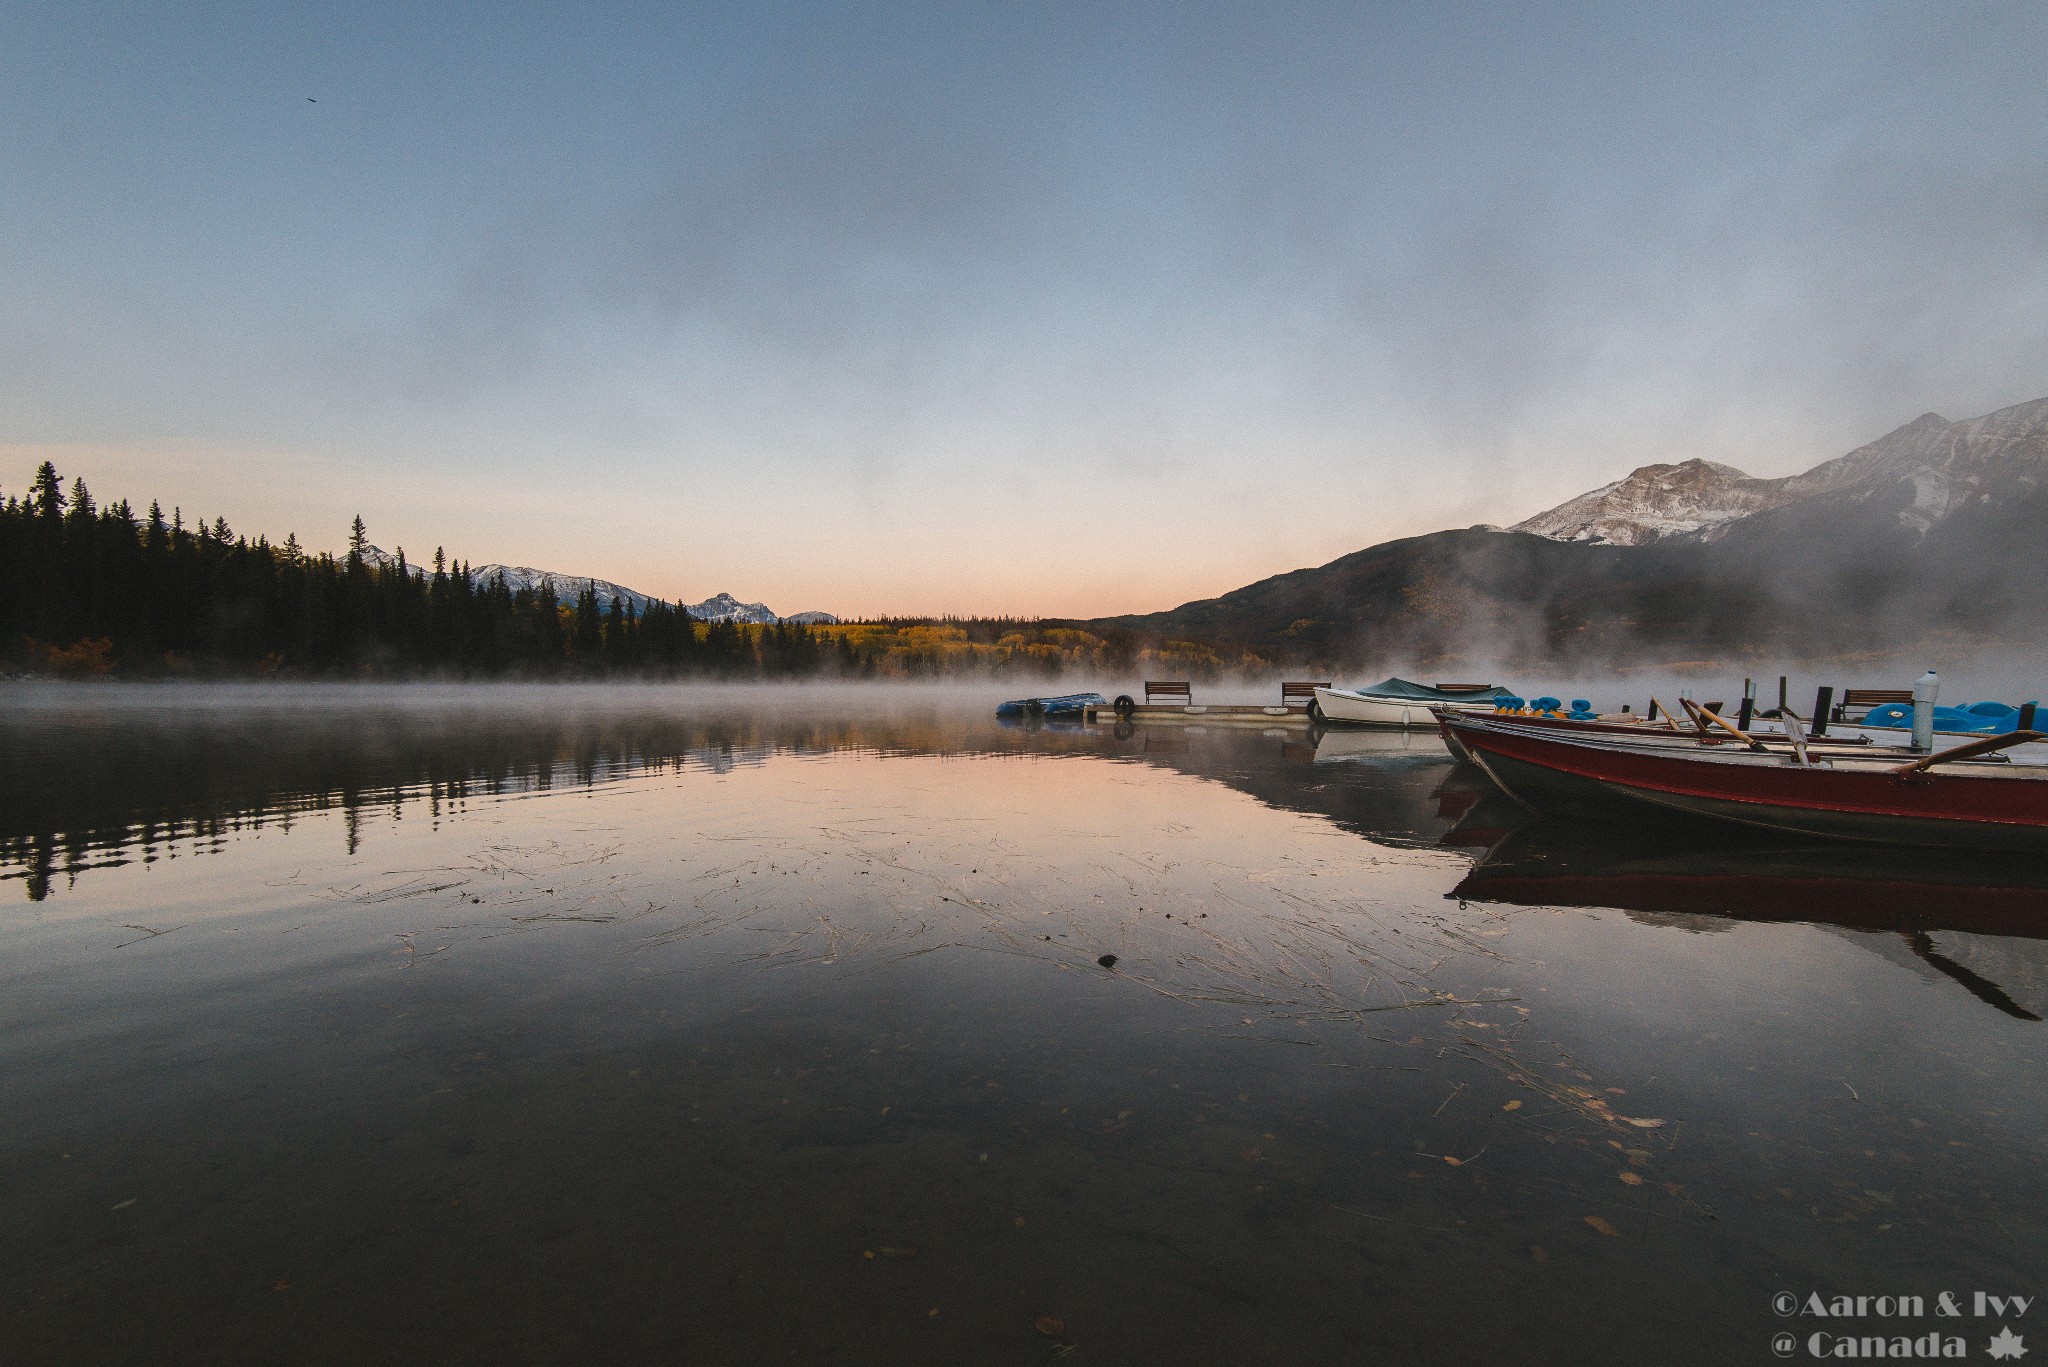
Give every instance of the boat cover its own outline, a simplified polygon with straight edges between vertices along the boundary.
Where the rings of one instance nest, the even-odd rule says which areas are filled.
[[[1053,717],[1077,714],[1088,706],[1104,706],[1108,701],[1099,693],[1091,692],[1057,697],[1033,698],[1003,702],[997,707],[996,714],[1000,720],[1033,716]]]
[[[1496,685],[1482,691],[1448,692],[1397,678],[1390,678],[1378,684],[1356,688],[1352,691],[1365,696],[1420,702],[1449,703],[1462,703],[1489,702],[1509,695],[1506,689]]]

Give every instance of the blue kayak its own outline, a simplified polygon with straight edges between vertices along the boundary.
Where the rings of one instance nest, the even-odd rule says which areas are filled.
[[[2018,728],[2019,708],[1999,702],[1981,702],[1957,707],[1936,705],[1933,709],[1933,728],[1937,733],[1990,735],[2011,733]],[[1886,703],[1871,709],[1859,722],[1863,727],[1909,729],[1914,721],[1912,704]]]
[[[1007,701],[998,706],[996,713],[997,719],[1022,719],[1032,717],[1047,717],[1078,716],[1086,707],[1107,705],[1107,700],[1099,693],[1090,692],[1061,696]]]

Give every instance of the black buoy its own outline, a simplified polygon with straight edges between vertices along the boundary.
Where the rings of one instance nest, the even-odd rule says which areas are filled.
[[[1107,969],[1112,969],[1118,961],[1118,956],[1111,954],[1104,954],[1098,958],[1097,963],[1101,966]]]

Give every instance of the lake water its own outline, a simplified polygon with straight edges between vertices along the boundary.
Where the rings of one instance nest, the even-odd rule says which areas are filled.
[[[0,697],[0,1362],[1767,1363],[1775,1335],[1960,1335],[1975,1359],[2004,1325],[2024,1335],[2048,1310],[1975,1316],[1970,1296],[2048,1293],[2047,878],[2027,864],[1755,845],[1699,828],[1533,829],[1430,737],[1154,727],[1127,732],[1002,729],[987,698],[873,691],[54,691],[17,687]],[[1920,1318],[1780,1318],[1777,1293],[1924,1296]]]

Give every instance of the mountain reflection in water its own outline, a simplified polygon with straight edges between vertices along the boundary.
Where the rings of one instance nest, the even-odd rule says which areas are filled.
[[[2043,880],[2023,863],[1733,840],[1724,831],[1536,825],[1427,735],[1217,727],[1001,728],[983,703],[906,690],[18,691],[0,718],[0,1036],[1,1283],[11,1291],[10,1361],[976,1361],[1626,1361],[1713,1363],[1768,1357],[1774,1290],[1912,1291],[2039,1284],[2048,1242],[2048,1098],[2041,1083]]]

